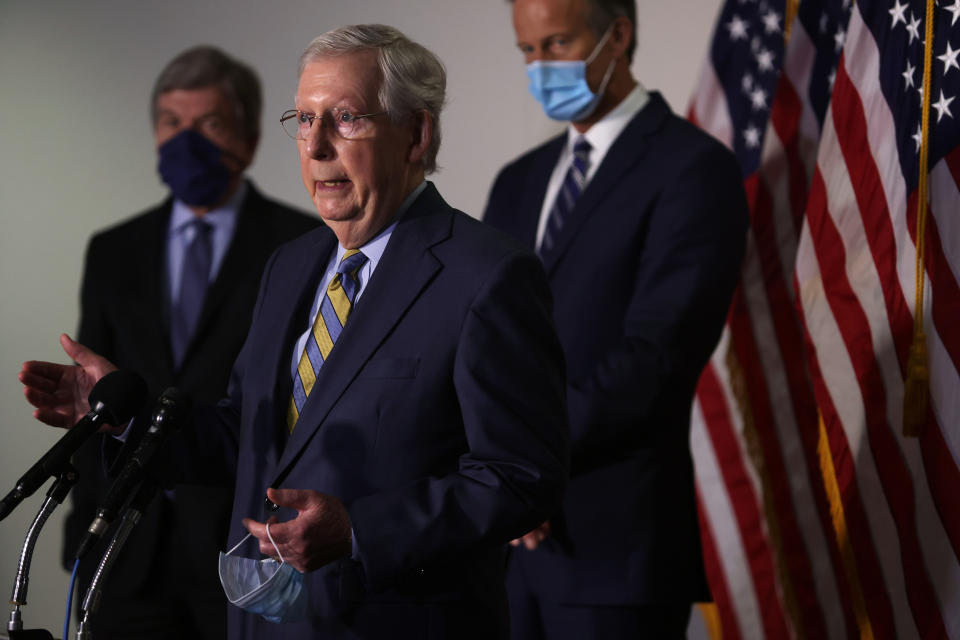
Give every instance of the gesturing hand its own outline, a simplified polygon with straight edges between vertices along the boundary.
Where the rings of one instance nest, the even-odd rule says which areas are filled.
[[[27,401],[36,408],[33,415],[37,419],[51,426],[70,428],[89,411],[88,397],[93,387],[99,379],[117,367],[85,346],[72,340],[67,334],[61,334],[60,339],[61,345],[67,355],[77,365],[68,365],[39,361],[29,361],[24,363],[18,377],[25,387],[24,392]]]
[[[312,571],[340,558],[350,556],[352,548],[350,519],[345,507],[336,497],[310,490],[286,489],[271,489],[267,490],[267,497],[279,506],[291,508],[298,511],[297,517],[289,521],[270,525],[270,533],[285,561],[301,572]],[[259,540],[261,554],[275,556],[276,552],[267,535],[265,524],[246,517],[242,522],[250,533]]]

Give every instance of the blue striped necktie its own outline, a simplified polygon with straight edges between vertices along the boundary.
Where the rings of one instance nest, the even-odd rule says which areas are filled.
[[[293,388],[287,411],[287,429],[292,432],[304,405],[313,387],[320,370],[327,358],[347,321],[361,286],[356,276],[368,258],[356,248],[346,251],[337,268],[337,272],[329,284],[298,363],[297,373],[293,376]]]
[[[574,142],[573,153],[573,159],[562,183],[548,217],[543,237],[537,254],[541,255],[552,248],[561,230],[568,219],[584,187],[589,166],[589,154],[592,147],[586,139],[580,137]]]

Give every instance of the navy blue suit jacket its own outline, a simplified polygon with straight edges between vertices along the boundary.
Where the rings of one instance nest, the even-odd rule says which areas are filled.
[[[306,575],[311,601],[311,621],[278,626],[230,607],[231,638],[384,637],[406,638],[505,637],[504,543],[540,522],[559,507],[569,462],[562,354],[552,322],[549,290],[538,258],[498,232],[449,207],[430,184],[396,226],[383,256],[320,374],[292,434],[287,438],[284,415],[291,388],[291,358],[295,338],[309,326],[309,306],[337,240],[328,228],[316,230],[280,248],[266,265],[248,339],[236,363],[228,397],[213,413],[200,413],[186,452],[198,455],[186,467],[196,476],[219,471],[237,474],[229,544],[243,538],[242,517],[265,519],[264,498],[268,486],[318,490],[339,497],[348,509],[360,554]],[[260,557],[252,541],[239,551],[249,557]]]
[[[572,435],[572,475],[562,511],[554,516],[554,539],[534,552],[518,551],[532,576],[558,601],[582,604],[627,604],[708,599],[699,538],[689,437],[690,412],[696,382],[718,340],[737,278],[744,248],[748,212],[736,159],[723,146],[673,113],[657,92],[616,139],[548,252],[542,256],[554,298],[556,323],[567,361],[569,415]],[[525,154],[501,170],[492,189],[484,219],[532,248],[547,184],[566,139],[566,133]]]

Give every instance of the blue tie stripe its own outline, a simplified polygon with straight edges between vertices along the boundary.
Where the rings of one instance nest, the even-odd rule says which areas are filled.
[[[320,311],[332,342],[336,342],[342,330],[342,326],[338,317],[329,298],[325,296],[321,304]]]
[[[347,277],[341,278],[341,285],[348,298],[351,302],[355,301],[357,290],[359,284],[356,278],[356,270],[346,271]]]
[[[306,400],[307,395],[304,389],[302,381],[299,376],[295,375],[293,379],[294,382],[293,387],[293,393],[294,401],[298,409],[301,409]]]
[[[567,216],[573,210],[585,183],[585,179],[589,164],[589,153],[591,149],[591,144],[581,137],[576,141],[574,145],[572,162],[565,175],[553,205],[549,213],[540,248],[537,252],[542,255],[542,251],[552,248],[556,238],[565,223]]]
[[[314,371],[318,371],[323,364],[324,360],[315,336],[311,332],[307,340],[305,348]],[[296,377],[299,381],[299,376]]]

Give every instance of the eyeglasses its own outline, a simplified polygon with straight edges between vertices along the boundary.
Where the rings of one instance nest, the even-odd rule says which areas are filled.
[[[362,138],[372,134],[373,124],[368,118],[387,113],[384,111],[359,115],[345,109],[333,108],[321,114],[313,114],[301,111],[297,109],[285,111],[281,117],[281,123],[288,136],[296,140],[304,140],[308,137],[315,120],[320,120],[323,126],[330,127],[340,137],[349,140]]]

